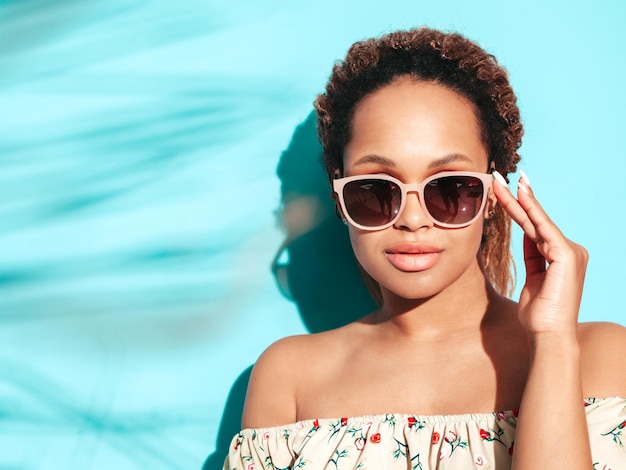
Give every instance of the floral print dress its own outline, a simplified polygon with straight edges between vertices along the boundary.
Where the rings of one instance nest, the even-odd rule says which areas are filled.
[[[515,435],[517,420],[517,411],[492,413],[436,416],[417,416],[402,414],[391,414],[332,419],[311,419],[283,426],[258,429],[245,429],[233,438],[223,470],[352,469],[407,469],[412,470],[445,469],[464,470],[509,469],[515,448]],[[614,397],[599,399],[589,398],[585,400],[586,414],[593,458],[593,470],[626,470],[626,399]],[[559,426],[547,417],[546,426]]]

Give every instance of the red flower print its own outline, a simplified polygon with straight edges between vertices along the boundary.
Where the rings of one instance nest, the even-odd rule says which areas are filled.
[[[437,432],[433,432],[432,439],[432,443],[433,445],[438,443],[440,439],[440,434]]]
[[[357,449],[358,450],[362,450],[364,447],[366,442],[365,439],[361,438],[357,438],[355,442],[355,446]]]
[[[407,419],[409,427],[409,428],[414,426],[417,423],[416,418],[412,417],[408,417]]]
[[[478,467],[482,467],[486,465],[488,463],[486,457],[480,454],[476,454],[474,458],[474,464],[478,466]]]
[[[347,426],[348,418],[346,417],[342,417],[341,420],[341,426]]]
[[[481,428],[480,431],[480,435],[482,439],[486,439],[485,440],[490,438],[490,433],[487,431]]]
[[[622,422],[619,426],[620,429],[622,429],[626,427],[626,420]]]
[[[318,429],[319,427],[319,423],[318,419],[315,419],[313,425],[314,429]]]
[[[248,470],[255,470],[255,465],[254,463],[250,463],[246,468]]]
[[[370,438],[370,442],[374,443],[375,444],[380,443],[381,439],[381,437],[380,433],[375,433],[377,434],[373,434]]]
[[[451,431],[450,430],[447,434],[446,432],[445,438],[444,438],[446,442],[451,443],[457,440],[457,435],[455,432]]]
[[[513,412],[514,417],[518,417],[519,413],[519,410],[512,410],[512,414]]]
[[[508,450],[509,454],[512,455],[513,455],[514,451],[514,444],[513,442]]]

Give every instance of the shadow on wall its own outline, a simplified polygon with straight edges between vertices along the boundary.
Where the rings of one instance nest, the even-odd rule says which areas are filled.
[[[281,155],[277,170],[281,183],[281,205],[279,216],[286,233],[285,240],[276,255],[272,270],[282,294],[296,303],[303,322],[309,332],[313,333],[332,329],[354,321],[376,308],[365,286],[351,248],[347,230],[334,213],[334,205],[330,197],[330,187],[321,160],[322,150],[317,138],[313,111],[303,123],[296,128],[289,146]],[[231,388],[220,423],[215,451],[204,463],[203,470],[221,470],[232,437],[239,432],[245,395],[252,365],[241,373]]]

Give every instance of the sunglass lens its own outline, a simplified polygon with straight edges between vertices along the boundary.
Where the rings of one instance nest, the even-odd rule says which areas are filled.
[[[484,191],[484,187],[482,181],[478,178],[471,176],[447,176],[435,179],[429,182],[424,189],[424,201],[429,212],[434,219],[440,222],[450,224],[463,224],[472,220],[477,214],[481,207]]]
[[[344,187],[343,196],[346,209],[350,217],[358,224],[368,227],[375,227],[385,225],[395,218],[399,210],[401,197],[401,189],[394,183],[386,180],[374,179],[364,179],[347,183]]]

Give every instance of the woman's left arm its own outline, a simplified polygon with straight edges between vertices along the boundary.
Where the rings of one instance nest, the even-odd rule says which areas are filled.
[[[547,215],[535,198],[526,179],[522,178],[519,183],[517,200],[500,180],[494,184],[494,191],[499,202],[524,231],[524,255],[526,271],[526,281],[520,296],[518,311],[519,320],[527,332],[530,351],[529,373],[520,407],[512,469],[519,470],[543,468],[550,463],[558,463],[559,468],[588,470],[592,468],[592,462],[584,408],[581,372],[581,349],[577,334],[578,316],[588,255],[585,249],[567,239]]]

